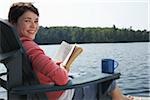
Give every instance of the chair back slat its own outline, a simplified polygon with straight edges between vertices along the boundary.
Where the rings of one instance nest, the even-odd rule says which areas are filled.
[[[0,53],[5,53],[9,52],[14,51],[20,48],[20,45],[18,41],[19,41],[17,36],[18,35],[14,34],[15,33],[15,29],[13,28],[12,27],[10,24],[5,24],[8,22],[4,21],[0,21]]]

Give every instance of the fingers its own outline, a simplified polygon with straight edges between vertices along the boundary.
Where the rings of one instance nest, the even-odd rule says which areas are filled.
[[[59,65],[63,62],[61,61],[56,61],[56,64]]]

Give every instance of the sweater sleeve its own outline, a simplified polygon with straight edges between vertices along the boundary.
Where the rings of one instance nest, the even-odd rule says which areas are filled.
[[[26,50],[26,52],[28,56],[32,63],[32,66],[34,70],[38,71],[46,76],[52,80],[55,84],[62,85],[66,84],[68,81],[68,74],[65,68],[63,68],[56,64],[50,57],[46,56],[42,49],[34,42],[32,41],[23,41],[23,45]]]

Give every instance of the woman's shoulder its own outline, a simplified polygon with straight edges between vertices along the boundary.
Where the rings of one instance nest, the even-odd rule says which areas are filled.
[[[37,44],[32,40],[26,37],[21,37],[20,39],[22,43],[25,48],[39,48],[38,44]]]

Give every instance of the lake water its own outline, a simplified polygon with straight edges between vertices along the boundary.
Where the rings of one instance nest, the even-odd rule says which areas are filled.
[[[80,44],[80,45],[84,50],[78,58],[73,62],[70,73],[74,75],[79,75],[87,72],[101,71],[101,59],[105,58],[109,58],[114,59],[117,61],[118,61],[119,65],[115,71],[121,73],[121,77],[117,81],[118,86],[120,87],[124,94],[130,95],[143,96],[150,96],[150,71],[150,43],[140,42],[142,43],[107,43],[87,44]],[[46,46],[41,46],[41,49],[42,47],[48,56],[54,57],[56,52],[56,50],[58,50],[59,45],[50,45]],[[1,88],[0,89],[0,97],[5,96],[6,94],[5,90]],[[0,68],[0,72],[7,70],[1,65]]]

